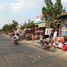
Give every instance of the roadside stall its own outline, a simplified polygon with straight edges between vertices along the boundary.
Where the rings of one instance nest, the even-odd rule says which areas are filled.
[[[60,27],[59,27],[59,32],[58,33],[59,33],[59,36],[55,38],[55,42],[57,47],[58,46],[59,48],[62,48],[64,47],[67,46],[67,12],[61,13],[61,15],[58,17],[59,20],[61,20]],[[64,46],[64,45],[66,45]],[[67,47],[66,47],[67,48]],[[67,49],[66,49],[67,50]]]
[[[40,16],[39,18],[36,19],[36,23],[34,24],[38,27],[36,28],[35,26],[35,38],[37,39],[41,38],[40,37],[41,34],[44,39],[45,33],[45,25],[46,25],[45,21],[42,20]]]

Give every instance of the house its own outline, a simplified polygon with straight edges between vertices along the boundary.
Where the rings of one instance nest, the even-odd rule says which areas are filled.
[[[59,36],[61,36],[65,38],[65,41],[67,41],[67,12],[62,12],[58,18],[60,21],[61,19],[61,27],[59,29]]]

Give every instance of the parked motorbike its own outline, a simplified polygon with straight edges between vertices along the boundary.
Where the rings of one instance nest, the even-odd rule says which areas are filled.
[[[32,40],[32,39],[31,35],[26,35],[25,38],[27,40]]]
[[[43,49],[45,49],[49,51],[54,52],[55,51],[55,47],[52,45],[52,41],[51,43],[47,41],[43,41],[43,39],[40,43]]]

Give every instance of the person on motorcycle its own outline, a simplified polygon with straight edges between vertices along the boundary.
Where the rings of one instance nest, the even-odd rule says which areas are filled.
[[[12,38],[12,42],[14,43],[18,43],[19,39],[20,41],[20,36],[21,32],[20,29],[16,29],[14,32],[14,36]]]
[[[18,40],[20,33],[20,29],[16,29],[11,33],[12,35],[12,40],[15,36]]]
[[[22,30],[18,29],[14,32],[18,35],[20,35],[21,31]]]

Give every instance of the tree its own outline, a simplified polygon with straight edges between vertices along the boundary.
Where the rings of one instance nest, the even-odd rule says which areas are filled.
[[[5,31],[6,33],[10,32],[11,29],[9,25],[7,24],[5,24],[2,29],[2,31]]]
[[[46,21],[50,21],[50,19],[51,19],[53,15],[52,16],[53,12],[53,4],[51,0],[46,0],[44,1],[46,5],[47,6],[42,8],[42,13]]]
[[[54,6],[56,8],[54,8],[58,15],[63,11],[63,7],[61,3],[61,0],[56,0],[56,2]]]
[[[12,25],[13,29],[16,29],[17,25],[18,27],[18,22],[14,20],[11,21],[13,22]]]
[[[46,22],[51,22],[51,26],[52,26],[56,29],[57,29],[57,25],[55,25],[55,21],[57,18],[61,13],[62,12],[64,11],[61,1],[62,0],[56,0],[55,4],[53,4],[51,0],[44,0],[44,1],[46,5],[47,6],[43,6],[42,10],[42,14]]]
[[[58,15],[60,15],[61,12],[63,11],[63,7],[62,6],[61,0],[56,0],[56,3],[54,5],[51,0],[44,0],[45,3],[46,4],[46,7],[44,7],[42,8],[42,13],[44,17],[47,21],[50,21],[50,22],[52,21],[52,22],[54,22],[54,20],[57,18]],[[53,20],[53,21],[52,20]]]
[[[26,28],[30,28],[34,26],[34,21],[27,20],[29,21],[27,23],[25,22],[22,27],[22,29]]]
[[[18,24],[18,21],[17,23],[14,19],[12,22],[14,23],[9,24],[5,24],[2,29],[2,31],[7,32],[5,33],[12,32],[15,28],[16,30],[16,28]]]

